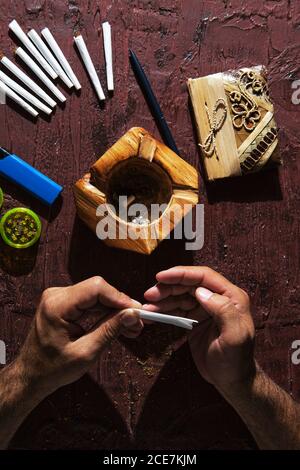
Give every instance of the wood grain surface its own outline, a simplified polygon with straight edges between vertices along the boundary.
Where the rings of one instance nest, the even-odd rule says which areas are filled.
[[[25,338],[40,294],[46,287],[67,285],[98,274],[133,297],[142,300],[144,291],[155,282],[155,273],[176,264],[206,264],[217,270],[248,291],[252,299],[257,335],[256,347],[258,360],[272,378],[296,398],[300,400],[300,366],[293,366],[290,360],[292,340],[300,339],[299,212],[300,195],[299,124],[300,105],[292,104],[292,82],[300,75],[300,3],[296,0],[268,0],[264,2],[245,0],[202,1],[198,0],[93,0],[25,0],[21,2],[2,0],[0,6],[0,49],[11,59],[15,42],[8,32],[8,23],[15,17],[25,29],[49,27],[69,59],[82,85],[81,95],[69,94],[65,107],[57,109],[51,120],[39,119],[37,123],[20,114],[12,104],[0,107],[0,144],[10,149],[64,186],[63,200],[50,212],[16,187],[1,179],[5,195],[3,211],[16,206],[32,207],[43,219],[43,232],[38,250],[16,260],[1,245],[0,338],[6,342],[9,361],[13,360]],[[205,246],[200,252],[186,252],[181,241],[166,241],[149,257],[106,247],[76,218],[72,190],[73,183],[89,170],[90,164],[132,126],[141,126],[159,137],[152,118],[134,78],[128,60],[128,47],[133,48],[145,66],[183,157],[194,166],[200,166],[186,83],[187,79],[248,65],[265,64],[269,69],[270,86],[280,133],[280,144],[284,165],[280,170],[201,186],[201,200],[205,205]],[[198,376],[181,330],[166,326],[150,326],[137,341],[121,340],[115,343],[88,375],[78,382],[57,392],[42,403],[26,421],[11,444],[11,448],[157,448],[161,449],[218,448],[251,448],[256,447],[242,422],[216,391]],[[106,82],[102,41],[101,22],[106,20],[112,24],[114,47],[115,93],[100,107],[89,80],[73,46],[73,31],[81,30],[104,86]]]

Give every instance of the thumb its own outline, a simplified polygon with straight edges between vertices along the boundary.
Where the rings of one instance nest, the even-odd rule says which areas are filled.
[[[239,321],[239,314],[235,306],[229,297],[222,295],[214,293],[207,289],[202,287],[198,287],[195,292],[195,296],[204,309],[209,313],[216,323],[219,329],[222,333],[228,332],[236,327]]]
[[[80,338],[77,342],[84,342],[84,347],[86,351],[91,356],[97,355],[104,349],[113,341],[118,338],[120,334],[127,330],[134,328],[135,326],[139,324],[139,316],[134,310],[128,309],[128,310],[115,314],[110,318],[93,331]]]

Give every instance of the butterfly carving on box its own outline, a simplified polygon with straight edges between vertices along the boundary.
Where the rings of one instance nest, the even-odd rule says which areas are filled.
[[[238,176],[259,171],[268,163],[275,164],[281,163],[280,155],[277,150],[278,140],[278,132],[274,117],[274,108],[269,96],[265,67],[261,66],[219,73],[195,79],[189,79],[188,85],[194,111],[206,172],[208,179],[213,180],[230,176]],[[222,114],[219,109],[218,117],[221,124],[217,127],[211,117],[217,116],[217,110],[221,103],[223,103]],[[226,118],[221,120],[222,116]]]
[[[277,145],[277,139],[278,133],[274,117],[273,105],[269,98],[269,92],[263,68],[252,69],[243,69],[235,75],[235,89],[231,91],[227,89],[231,106],[232,119],[233,127],[238,131],[244,130],[246,133],[242,138],[241,144],[238,149],[239,160],[242,173],[247,173],[257,171],[264,166],[271,157],[276,157],[273,153]]]

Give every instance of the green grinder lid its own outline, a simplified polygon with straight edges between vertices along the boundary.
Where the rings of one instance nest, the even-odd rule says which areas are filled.
[[[28,248],[35,244],[40,239],[42,225],[40,219],[34,212],[26,208],[15,208],[5,213],[0,222],[0,233],[5,243],[13,248],[22,249]]]

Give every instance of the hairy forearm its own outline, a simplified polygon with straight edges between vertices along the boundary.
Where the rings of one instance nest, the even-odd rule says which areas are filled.
[[[24,420],[33,409],[43,398],[35,387],[31,384],[28,381],[21,365],[18,361],[16,361],[3,369],[0,373],[0,449],[5,449],[15,433]]]
[[[219,390],[227,400],[235,409],[241,417],[254,437],[258,445],[262,449],[300,449],[300,405],[294,401],[287,393],[278,386],[258,367],[254,376],[250,381],[234,386],[227,390]]]

